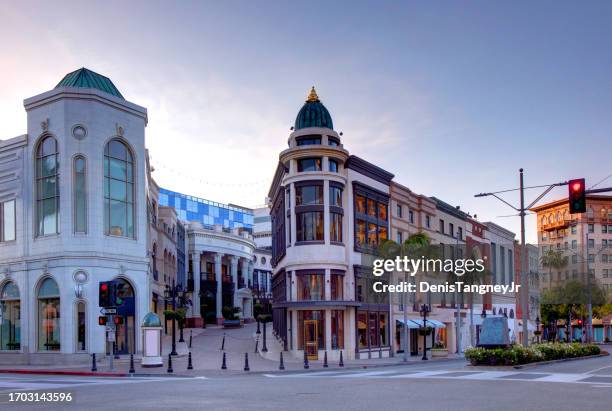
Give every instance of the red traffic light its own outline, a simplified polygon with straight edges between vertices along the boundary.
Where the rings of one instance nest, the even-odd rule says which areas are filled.
[[[107,324],[107,317],[105,316],[99,316],[99,325],[104,326]]]
[[[578,320],[578,325],[582,325],[582,320]]]
[[[581,182],[574,182],[572,185],[572,189],[574,192],[578,192],[583,189],[583,186]]]
[[[586,212],[586,196],[585,179],[581,178],[582,179],[573,179],[568,182],[569,188],[569,210],[571,214],[583,213]]]
[[[108,291],[108,284],[106,283],[101,283],[100,288],[101,291]]]
[[[117,325],[119,325],[123,324],[123,317],[118,315],[116,316],[114,316],[114,323]]]

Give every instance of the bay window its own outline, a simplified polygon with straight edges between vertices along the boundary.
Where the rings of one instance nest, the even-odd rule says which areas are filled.
[[[298,168],[298,172],[321,171],[322,167],[321,168],[322,161],[320,157],[316,157],[312,158],[305,158],[297,160]]]

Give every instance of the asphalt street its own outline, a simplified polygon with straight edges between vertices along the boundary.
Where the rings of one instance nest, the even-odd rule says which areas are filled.
[[[608,409],[612,391],[612,357],[597,358],[516,369],[465,366],[464,360],[362,369],[316,369],[294,372],[250,373],[226,375],[215,373],[194,377],[142,377],[114,378],[25,375],[0,375],[0,409],[13,410],[47,409],[54,410],[108,410],[112,409],[149,410],[310,410],[314,409],[345,410],[545,410]],[[11,402],[9,394],[17,392],[70,392],[73,398],[72,402]]]

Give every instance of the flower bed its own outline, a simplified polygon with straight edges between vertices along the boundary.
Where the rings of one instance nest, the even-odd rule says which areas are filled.
[[[482,348],[470,348],[465,351],[465,357],[473,365],[514,365],[525,364],[535,362],[580,357],[600,354],[601,350],[597,345],[591,344],[584,344],[573,343],[569,344],[555,343],[545,343],[543,344],[535,344],[526,348],[519,345],[515,345],[507,349],[501,348],[492,349]]]

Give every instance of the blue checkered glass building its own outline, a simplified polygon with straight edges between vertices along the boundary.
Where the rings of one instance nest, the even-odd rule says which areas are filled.
[[[243,228],[252,234],[254,222],[253,212],[251,210],[234,206],[218,203],[196,197],[183,194],[162,188],[160,188],[158,201],[160,206],[168,206],[173,207],[176,211],[179,219],[191,222],[198,222],[211,229],[215,225],[220,225],[227,229],[238,228]]]

